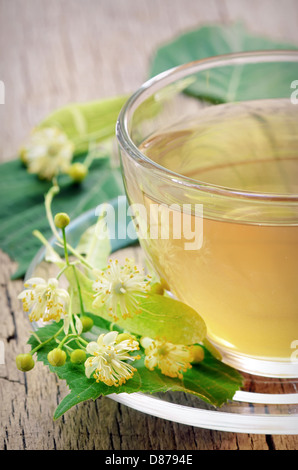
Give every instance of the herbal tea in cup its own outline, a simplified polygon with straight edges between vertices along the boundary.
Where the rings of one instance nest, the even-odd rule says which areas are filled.
[[[209,339],[221,353],[225,361],[241,370],[259,375],[283,377],[298,377],[298,369],[295,350],[298,345],[298,106],[291,101],[290,80],[298,76],[298,53],[271,52],[224,56],[179,67],[148,82],[131,98],[119,117],[117,132],[120,147],[126,191],[135,219],[141,245],[159,277],[163,279],[170,294],[192,306],[206,321]],[[231,99],[236,76],[238,89],[245,90],[241,99],[224,101],[212,96],[220,86],[228,86]],[[246,77],[258,79],[248,91]],[[196,86],[196,96],[192,96],[190,87]]]

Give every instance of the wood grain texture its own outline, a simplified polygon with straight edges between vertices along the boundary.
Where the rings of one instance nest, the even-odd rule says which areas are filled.
[[[253,0],[249,1],[235,0],[102,0],[0,0],[0,78],[5,84],[5,105],[0,105],[0,160],[5,161],[15,157],[17,150],[33,126],[53,110],[68,103],[92,100],[132,92],[147,78],[148,65],[154,51],[162,43],[185,31],[207,23],[227,23],[240,20],[253,32],[298,43],[298,4],[296,0]],[[211,431],[178,424],[140,413],[106,398],[77,406],[56,422],[51,419],[58,402],[67,392],[66,386],[40,364],[26,376],[15,369],[15,355],[25,351],[30,326],[16,297],[23,284],[19,281],[9,281],[15,267],[6,254],[0,252],[0,304],[1,328],[0,339],[5,343],[5,364],[0,364],[0,449],[63,449],[132,450],[136,449],[157,450],[228,450],[232,449],[249,450],[298,449],[298,437],[255,435]]]

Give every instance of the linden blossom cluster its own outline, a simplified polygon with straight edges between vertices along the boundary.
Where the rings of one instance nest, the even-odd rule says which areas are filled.
[[[139,341],[129,333],[120,333],[116,330],[101,334],[96,341],[87,342],[81,334],[92,329],[93,321],[85,312],[81,291],[80,279],[77,265],[81,263],[92,273],[93,307],[99,309],[103,307],[115,322],[120,317],[124,319],[138,313],[138,302],[133,294],[137,291],[141,295],[146,295],[155,285],[148,276],[135,265],[133,260],[126,259],[124,266],[116,260],[110,260],[105,270],[98,271],[67,243],[65,229],[70,221],[67,213],[58,213],[53,219],[50,210],[51,197],[56,192],[52,190],[46,198],[47,215],[51,226],[60,244],[64,247],[65,262],[54,252],[52,256],[61,268],[56,278],[45,280],[39,277],[28,279],[24,285],[25,289],[17,297],[22,300],[24,312],[28,312],[30,321],[41,321],[45,324],[63,320],[63,325],[53,336],[40,343],[27,354],[19,354],[16,359],[17,368],[22,371],[30,371],[34,366],[33,355],[46,344],[54,340],[59,344],[46,355],[50,365],[61,368],[68,360],[74,364],[84,364],[86,376],[109,386],[120,386],[132,377],[136,370],[132,363],[140,359],[140,354],[133,355],[141,346],[145,353],[145,365],[150,371],[157,367],[165,376],[182,378],[183,373],[194,363],[203,360],[202,349],[195,346],[176,345],[159,339],[143,338]],[[77,315],[72,313],[72,293],[59,286],[60,276],[68,270],[72,270],[74,286],[69,286],[78,292],[81,310]],[[76,262],[70,262],[68,254],[69,249],[77,258]],[[76,340],[76,350],[70,347]],[[57,228],[62,230],[62,238],[57,231]]]
[[[46,127],[42,128],[35,128],[27,141],[19,151],[22,162],[26,165],[28,173],[37,174],[41,179],[50,180],[62,173],[68,174],[74,182],[81,182],[86,176],[88,172],[88,166],[78,162],[72,163],[74,151],[74,144],[62,130],[56,127]]]

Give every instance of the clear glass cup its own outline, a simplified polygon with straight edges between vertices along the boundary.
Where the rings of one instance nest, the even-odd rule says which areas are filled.
[[[240,370],[253,374],[272,377],[298,377],[298,92],[298,51],[263,51],[215,57],[193,62],[171,69],[149,80],[130,97],[119,116],[116,131],[120,151],[125,187],[140,243],[149,261],[171,295],[191,305],[205,319],[209,339],[221,353],[224,361]]]

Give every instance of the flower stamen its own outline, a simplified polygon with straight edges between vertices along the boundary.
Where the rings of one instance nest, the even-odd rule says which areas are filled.
[[[91,342],[86,346],[87,353],[93,355],[87,359],[85,363],[85,369],[86,375],[89,379],[92,375],[97,382],[103,382],[109,386],[114,386],[118,387],[131,378],[136,370],[132,365],[126,362],[128,360],[133,361],[140,358],[140,356],[130,356],[129,353],[139,349],[139,343],[132,338],[125,339],[121,341],[117,342],[118,332],[114,331],[106,334],[101,334],[98,338],[96,342]]]
[[[107,270],[99,272],[96,280],[93,285],[93,290],[95,291],[93,307],[101,307],[105,303],[107,311],[115,322],[119,319],[119,314],[124,319],[130,317],[139,311],[138,307],[139,303],[136,298],[136,294],[138,295],[146,293],[150,290],[150,285],[149,276],[145,275],[144,271],[142,272],[133,264],[132,260],[126,259],[125,263],[122,267],[117,260],[109,260],[109,264]]]
[[[181,379],[183,378],[183,373],[192,367],[191,362],[193,358],[192,350],[192,346],[178,345],[159,339],[154,340],[150,338],[142,338],[141,343],[145,350],[145,366],[150,370],[154,370],[155,367],[158,367],[164,375],[174,378],[177,377]]]
[[[50,278],[47,282],[42,278],[31,278],[23,285],[27,288],[19,294],[18,298],[22,300],[23,305],[23,309],[26,313],[30,311],[29,316],[29,321],[37,321],[41,319],[47,322],[51,320],[59,321],[66,316],[66,312],[69,302],[69,293],[64,289],[58,288],[58,282],[56,278]]]

